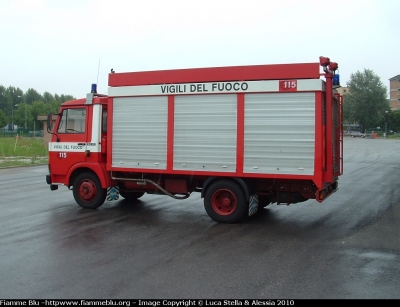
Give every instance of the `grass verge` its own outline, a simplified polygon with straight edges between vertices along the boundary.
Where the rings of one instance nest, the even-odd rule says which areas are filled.
[[[0,167],[24,166],[31,165],[46,164],[48,160],[48,150],[44,145],[43,138],[17,137],[11,138],[0,138]]]

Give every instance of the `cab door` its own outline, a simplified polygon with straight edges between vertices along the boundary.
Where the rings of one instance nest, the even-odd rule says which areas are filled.
[[[54,176],[53,181],[55,183],[64,183],[65,176],[73,165],[77,163],[86,162],[86,156],[85,152],[87,148],[88,138],[90,134],[88,120],[88,106],[72,106],[63,109],[57,125],[55,128],[55,135],[53,135],[53,139],[49,146],[51,171]]]

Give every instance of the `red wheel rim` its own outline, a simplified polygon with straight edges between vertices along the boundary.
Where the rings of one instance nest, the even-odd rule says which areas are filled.
[[[79,197],[85,201],[89,201],[93,200],[96,196],[97,192],[95,184],[91,181],[89,180],[85,180],[81,182],[79,186]]]
[[[225,189],[220,189],[215,192],[212,197],[211,201],[213,210],[220,215],[224,215],[224,216],[232,214],[235,211],[237,204],[236,196],[229,190]]]

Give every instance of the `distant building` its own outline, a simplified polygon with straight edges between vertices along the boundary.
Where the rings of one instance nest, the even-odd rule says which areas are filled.
[[[10,123],[8,124],[2,128],[1,129],[1,130],[6,131],[16,131],[18,130],[18,126],[14,124],[14,130],[13,127],[12,123]]]
[[[40,121],[43,121],[44,136],[43,141],[44,141],[44,145],[47,149],[52,136],[47,130],[47,116],[45,115],[41,116],[39,116],[36,118]],[[57,117],[57,115],[53,115],[52,118],[52,126],[54,127]]]
[[[349,93],[349,88],[347,87],[341,87],[334,89],[343,97],[342,101],[344,105],[345,99],[345,95]]]
[[[400,110],[400,75],[398,75],[394,77],[389,79],[390,83],[390,108],[393,110]]]
[[[338,87],[340,88],[336,88],[337,92],[341,95],[343,96],[349,93],[349,88],[347,87]]]

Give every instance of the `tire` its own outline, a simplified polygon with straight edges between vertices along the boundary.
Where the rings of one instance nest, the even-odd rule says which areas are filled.
[[[210,186],[205,193],[204,204],[205,209],[210,218],[219,223],[235,223],[245,216],[248,209],[248,201],[246,201],[245,194],[241,187],[237,183],[227,180],[218,180],[210,185]]]
[[[85,172],[78,175],[75,179],[73,185],[73,193],[75,200],[81,207],[91,209],[95,209],[101,206],[104,202],[107,194],[107,190],[102,188],[100,181],[96,175],[90,172]]]
[[[128,192],[120,189],[120,194],[124,199],[132,201],[136,200],[141,197],[146,193],[142,192]]]

